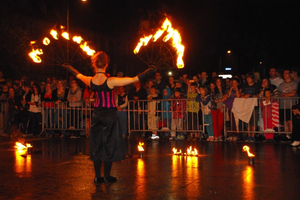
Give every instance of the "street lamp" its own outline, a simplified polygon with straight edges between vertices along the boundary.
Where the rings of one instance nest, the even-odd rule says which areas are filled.
[[[219,62],[219,73],[221,73],[222,59],[222,53],[220,53]],[[227,50],[227,54],[231,54],[231,50]]]

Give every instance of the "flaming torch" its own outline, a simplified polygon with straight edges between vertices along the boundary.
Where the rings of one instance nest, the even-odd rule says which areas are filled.
[[[144,147],[144,142],[139,142],[138,149],[138,150],[140,153],[140,158],[143,158],[143,154],[144,150],[143,145]]]
[[[172,46],[176,49],[177,57],[177,67],[179,68],[183,68],[184,66],[183,57],[185,48],[181,43],[182,39],[180,34],[177,30],[173,28],[171,22],[166,18],[163,24],[159,30],[154,35],[150,35],[140,39],[140,42],[139,42],[134,50],[134,54],[137,54],[142,46],[147,46],[147,45],[150,40],[150,39],[154,39],[151,41],[156,42],[166,31],[167,35],[162,39],[164,43],[165,42],[170,41],[168,40],[172,39]]]
[[[28,54],[32,59],[35,63],[41,63],[42,61],[42,59],[38,56],[44,53],[43,52],[42,49],[32,49],[32,51]]]
[[[27,143],[25,145],[19,142],[16,142],[15,146],[14,146],[18,151],[20,155],[25,155],[27,152],[27,154],[31,154],[32,152],[32,148],[33,146],[31,144]]]
[[[248,156],[250,166],[251,165],[255,163],[254,157],[255,159],[255,155],[250,152],[250,150],[249,146],[245,145],[244,147],[243,145],[243,151],[246,152],[247,152]]]

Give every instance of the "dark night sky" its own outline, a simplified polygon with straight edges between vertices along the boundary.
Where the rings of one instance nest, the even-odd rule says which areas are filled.
[[[200,1],[189,1],[155,0],[149,1],[133,0],[95,1],[90,0],[86,5],[82,5],[82,1],[74,5],[74,10],[80,8],[81,12],[76,14],[84,25],[95,30],[121,37],[127,37],[134,47],[138,38],[138,27],[140,20],[149,20],[154,23],[158,23],[152,27],[159,27],[158,21],[162,20],[165,12],[170,17],[175,28],[179,29],[182,35],[183,43],[186,47],[185,58],[186,66],[197,67],[205,67],[218,66],[218,59],[220,52],[229,49],[242,59],[242,65],[253,66],[262,61],[269,66],[275,66],[284,68],[295,67],[299,62],[299,32],[296,30],[299,25],[299,10],[296,1],[246,1],[242,0],[234,1]]]
[[[85,28],[97,32],[107,34],[126,39],[131,46],[133,50],[139,38],[139,25],[141,20],[149,20],[152,28],[159,28],[161,24],[159,22],[164,18],[164,14],[168,15],[172,22],[174,27],[179,30],[182,36],[182,42],[186,47],[184,59],[187,68],[192,69],[197,68],[201,70],[209,68],[217,70],[219,62],[220,53],[224,54],[228,49],[232,50],[232,54],[237,58],[240,68],[244,68],[248,71],[258,66],[261,61],[268,67],[273,66],[280,68],[286,68],[297,67],[300,59],[299,47],[299,30],[298,32],[300,10],[296,1],[284,0],[251,0],[253,1],[239,0],[230,1],[224,0],[147,0],[88,0],[84,2],[77,0],[27,0],[27,2],[34,2],[40,5],[44,2],[47,6],[47,14],[41,16],[51,23],[66,23],[66,1],[70,3],[70,27]],[[17,2],[19,0],[11,0]]]

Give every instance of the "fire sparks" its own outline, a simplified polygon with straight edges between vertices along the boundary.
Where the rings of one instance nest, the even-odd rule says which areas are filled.
[[[58,40],[58,34],[56,30],[52,29],[50,32],[50,33],[55,40]]]
[[[243,151],[247,152],[249,158],[250,157],[255,157],[255,155],[250,152],[250,150],[249,146],[245,145],[244,147],[243,145]]]
[[[151,38],[153,38],[153,42],[156,42],[166,31],[167,33],[167,34],[163,39],[164,42],[166,42],[172,39],[172,46],[176,49],[177,57],[177,67],[179,68],[183,68],[184,66],[183,57],[185,48],[181,43],[182,40],[180,34],[177,30],[173,28],[171,22],[167,19],[166,19],[163,24],[161,28],[153,35],[147,36],[143,38],[140,39],[140,42],[139,42],[134,50],[134,53],[137,54],[142,46],[147,46],[147,45]]]
[[[81,49],[87,53],[87,55],[92,56],[94,55],[95,51],[95,50],[89,48],[91,47],[87,46],[87,42],[84,42],[84,44],[82,44],[81,43],[80,48],[83,48]]]
[[[42,61],[42,59],[38,56],[44,53],[43,52],[42,49],[32,49],[32,51],[28,54],[32,59],[35,63],[41,63]]]
[[[189,156],[198,156],[198,152],[196,148],[195,147],[193,151],[192,148],[192,146],[190,146],[187,150],[187,152],[185,153],[182,152],[180,148],[179,151],[175,148],[172,149],[174,155],[178,155]]]
[[[72,41],[80,45],[80,47],[88,56],[92,56],[97,52],[89,47],[87,42],[80,36],[73,36]],[[35,41],[31,41],[30,44],[32,47],[32,51],[28,54],[34,62],[39,63],[43,62],[39,55],[43,54],[43,50],[39,48],[37,48],[39,43],[38,43]],[[55,40],[59,40],[59,34],[64,38],[67,40],[70,40],[70,34],[64,30],[65,28],[65,27],[61,25],[60,28],[60,33],[57,32],[57,30],[55,28],[50,30],[50,34]],[[46,37],[41,41],[42,43],[42,44],[46,46],[50,44],[50,39],[47,37]]]
[[[81,44],[81,43],[83,40],[84,39],[80,36],[74,36],[73,39],[73,41],[79,44]]]
[[[62,38],[63,37],[68,40],[70,40],[69,35],[69,33],[67,32],[63,32],[62,34]]]
[[[138,149],[139,152],[143,152],[144,150],[143,145],[144,147],[144,142],[139,142]]]
[[[46,36],[43,40],[43,44],[47,46],[48,45],[50,44],[50,39],[47,37]]]

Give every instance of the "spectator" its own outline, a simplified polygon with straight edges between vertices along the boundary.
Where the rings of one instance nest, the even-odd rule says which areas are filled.
[[[208,95],[208,88],[204,86],[200,86],[199,89],[199,93],[196,98],[196,102],[200,102],[201,103],[201,107],[204,117],[204,123],[207,124],[206,128],[208,136],[207,142],[208,141],[214,141],[213,123],[213,121],[211,113],[211,102],[210,95]]]
[[[159,94],[157,94],[157,90],[155,86],[153,84],[150,89],[150,93],[147,98],[148,100],[148,118],[147,116],[148,124],[148,128],[149,130],[153,130],[152,133],[151,139],[159,139],[159,136],[157,135],[158,123],[158,116],[159,112],[157,112],[160,107],[159,103],[161,102],[156,99],[161,99],[161,95]]]
[[[154,86],[156,83],[154,79],[149,79],[147,82],[147,88],[146,86],[147,95],[150,95],[150,91],[153,85]],[[160,93],[159,90],[158,92]]]
[[[170,88],[171,92],[172,95],[173,93],[174,88],[175,90],[175,80],[173,76],[170,76],[169,78],[169,82],[168,87]]]
[[[134,86],[135,87],[131,89],[128,94],[128,100],[131,101],[130,104],[130,109],[136,110],[135,111],[130,113],[131,117],[131,119],[135,119],[135,121],[133,120],[130,121],[130,125],[132,128],[135,127],[134,129],[138,130],[142,130],[144,126],[144,118],[142,113],[138,112],[138,110],[145,110],[145,107],[146,105],[144,101],[138,101],[141,100],[146,100],[147,98],[147,91],[142,87],[142,83],[139,81],[138,81],[133,84]],[[146,136],[144,132],[143,134],[144,138]]]
[[[300,81],[299,74],[299,69],[294,67],[294,68],[291,69],[292,73],[291,71],[291,79],[296,82],[297,82],[298,85]]]
[[[170,88],[166,87],[163,91],[163,100],[161,105],[162,105],[162,124],[162,129],[166,129],[170,130],[171,128],[172,112],[170,110],[171,102],[167,100],[169,100],[171,96],[171,92]],[[170,137],[170,132],[165,132],[165,137]]]
[[[76,79],[73,79],[71,82],[70,88],[68,94],[67,99],[69,103],[70,111],[70,118],[71,123],[69,128],[72,129],[79,129],[80,122],[79,119],[80,114],[81,114],[79,109],[82,105],[82,101],[81,103],[82,97],[82,91],[80,87],[79,88],[78,83]],[[71,135],[71,138],[77,138],[79,137],[79,133],[77,131],[75,135]]]
[[[116,101],[117,110],[118,110],[117,114],[119,118],[121,128],[122,132],[123,139],[129,139],[127,130],[128,118],[127,110],[128,108],[128,96],[126,92],[126,90],[124,86],[120,86],[122,87],[119,87],[120,93],[117,98]]]
[[[240,125],[235,123],[235,119],[232,113],[232,109],[233,103],[235,98],[240,98],[241,90],[239,87],[239,79],[237,78],[233,78],[232,81],[232,85],[229,90],[227,94],[227,100],[223,103],[227,106],[228,110],[229,119],[231,123],[231,127],[230,125],[232,131],[236,131],[237,130],[236,126],[238,125]],[[229,135],[228,140],[231,141],[237,141],[237,133],[235,132],[230,132]]]
[[[271,84],[275,85],[278,89],[278,86],[283,82],[285,81],[281,78],[279,77],[278,77],[277,73],[277,69],[275,68],[270,68],[269,72]]]
[[[57,97],[57,99],[55,103],[55,114],[54,121],[58,129],[66,129],[67,127],[67,103],[66,105],[68,93],[68,89],[65,88],[63,82],[64,84],[63,80],[57,80],[55,90],[53,90],[53,94]],[[65,137],[66,136],[66,132],[65,130],[61,130],[61,137]]]
[[[298,147],[299,149],[300,143],[300,104],[298,104],[292,107],[293,116],[292,117],[292,126],[293,124],[291,139],[293,142],[291,144],[292,147]]]
[[[21,126],[21,131],[23,134],[27,134],[28,132],[29,116],[29,112],[28,110],[30,105],[31,97],[31,91],[30,85],[26,84],[28,83],[23,83],[24,90],[22,95],[21,104],[19,106],[19,111]]]
[[[218,142],[219,141],[223,141],[222,138],[223,129],[224,123],[224,105],[223,103],[227,98],[226,92],[222,82],[222,78],[217,78],[215,84],[215,89],[214,87],[215,93],[215,97],[216,98],[212,99],[216,104],[213,108],[212,106],[211,112],[213,120],[213,131],[215,136],[214,141]]]
[[[33,91],[31,95],[29,111],[30,121],[31,129],[30,129],[33,135],[33,137],[37,137],[41,131],[41,125],[40,125],[42,121],[41,108],[41,95],[39,89],[39,85],[36,83],[35,82],[32,86],[32,91]]]
[[[272,104],[276,103],[277,101],[276,99],[272,99],[273,94],[272,89],[268,88],[267,87],[264,91],[264,98],[260,101],[260,105],[262,108],[262,112],[263,124],[265,133],[264,133],[266,141],[271,141],[273,138],[273,133],[271,132],[274,132],[272,123]]]
[[[162,79],[163,78],[160,72],[156,72],[155,76],[155,80],[157,88],[159,92],[159,94],[162,94],[163,90],[167,85]]]
[[[174,91],[174,100],[173,98],[171,109],[173,113],[172,122],[171,124],[172,130],[181,130],[183,129],[183,119],[185,118],[186,106],[186,101],[182,99],[184,99],[184,98],[182,94],[182,90],[179,88],[175,88]],[[184,134],[182,132],[178,132],[177,139],[182,140],[186,139],[185,138]],[[177,134],[173,131],[171,133],[171,139],[175,139],[176,135]]]
[[[18,115],[18,107],[16,102],[16,98],[14,88],[9,88],[9,95],[6,101],[7,109],[6,125],[5,126],[6,132],[13,126],[17,126],[19,122]]]
[[[175,88],[180,88],[182,96],[185,98],[186,98],[186,94],[187,94],[183,87],[182,86],[182,82],[180,80],[176,80],[175,83]]]
[[[277,87],[275,85],[271,84],[270,79],[266,78],[263,78],[262,80],[260,92],[259,97],[264,97],[264,92],[266,89],[270,89],[272,91],[272,95],[275,94],[277,94]]]
[[[45,91],[42,95],[41,93],[42,98],[42,102],[44,105],[44,109],[43,116],[45,128],[50,130],[48,130],[47,131],[47,137],[53,137],[54,135],[54,131],[52,130],[54,127],[54,103],[57,99],[57,98],[56,94],[54,94],[51,87],[51,83],[46,83],[45,87]]]
[[[86,110],[85,108],[83,115],[85,119],[85,123],[86,133],[85,131],[86,138],[89,138],[90,134],[90,126],[91,124],[90,117],[92,113],[92,110],[89,109],[93,109],[96,98],[95,100],[95,94],[90,88],[87,84],[83,93],[83,102],[84,100],[86,107],[85,105]]]
[[[260,89],[258,84],[254,82],[255,78],[254,74],[252,73],[248,73],[246,76],[246,81],[247,83],[242,87],[241,96],[243,98],[258,97],[259,93],[260,93]],[[255,136],[254,131],[256,131],[257,124],[258,120],[258,108],[259,107],[255,106],[251,117],[249,123],[246,124],[248,132],[248,136],[246,139],[246,141],[253,142],[255,141]],[[248,131],[253,131],[252,133]]]
[[[292,131],[291,116],[291,106],[295,104],[295,100],[292,100],[288,98],[286,99],[281,99],[280,102],[279,108],[279,113],[280,123],[284,125],[286,133]],[[283,76],[284,78],[284,82],[279,85],[278,90],[280,96],[283,97],[295,97],[296,95],[297,87],[297,83],[290,78],[291,70],[284,70]],[[283,134],[281,138],[281,140],[285,141],[289,139]]]
[[[192,83],[188,82],[189,84],[188,83],[187,102],[187,118],[188,130],[198,130],[198,119],[199,103],[195,101],[197,96],[198,96],[197,89],[197,83],[195,82]],[[189,138],[190,139],[195,140],[193,141],[199,140],[199,133],[197,132],[191,132]]]
[[[2,102],[6,102],[7,99],[9,95],[8,88],[8,86],[4,85],[2,88],[2,93],[0,95],[0,104]]]
[[[209,87],[209,84],[207,72],[202,72],[201,75],[201,79],[200,86],[204,86]]]
[[[218,78],[218,76],[217,72],[212,72],[211,78],[213,79],[211,80]]]

